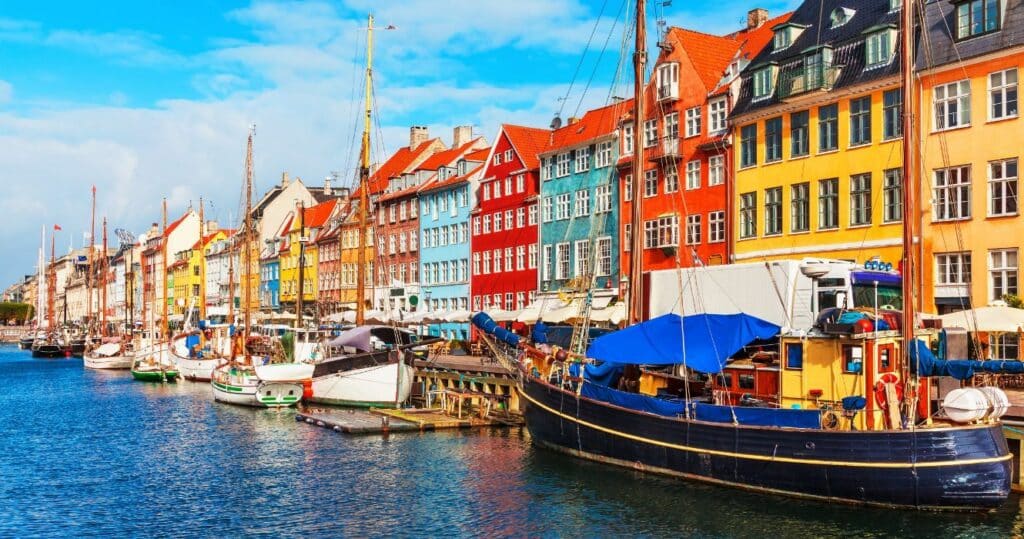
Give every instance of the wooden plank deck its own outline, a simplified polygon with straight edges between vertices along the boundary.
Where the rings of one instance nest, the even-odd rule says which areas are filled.
[[[484,419],[465,413],[462,419],[446,414],[441,409],[371,409],[367,410],[357,409],[324,409],[319,408],[297,412],[296,421],[346,434],[380,434],[400,432],[414,432],[449,429],[514,426],[516,423],[503,416]]]

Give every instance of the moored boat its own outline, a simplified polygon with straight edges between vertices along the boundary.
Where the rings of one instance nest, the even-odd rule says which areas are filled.
[[[132,366],[132,356],[127,354],[123,348],[120,342],[105,343],[85,352],[83,356],[83,363],[86,368],[106,370],[130,369]]]
[[[295,405],[303,398],[303,380],[308,380],[313,368],[294,364],[276,364],[257,366],[234,362],[220,365],[213,371],[211,384],[215,401],[246,406],[276,408]]]
[[[179,374],[175,365],[167,356],[166,349],[151,349],[136,351],[132,359],[131,368],[132,377],[136,380],[147,382],[173,382],[177,380]]]

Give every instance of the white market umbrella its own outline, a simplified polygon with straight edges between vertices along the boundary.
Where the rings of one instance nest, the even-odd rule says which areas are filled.
[[[471,311],[465,310],[457,310],[448,313],[445,317],[445,320],[449,322],[465,322],[469,320],[472,315]]]
[[[971,332],[1017,332],[1024,329],[1024,309],[1019,309],[1006,306],[987,306],[968,310],[956,312],[940,316],[943,326],[964,328]]]

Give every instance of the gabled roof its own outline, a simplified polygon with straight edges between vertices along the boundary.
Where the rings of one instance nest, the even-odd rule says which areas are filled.
[[[226,234],[227,236],[231,236],[234,231],[227,229],[220,229],[215,232],[210,233],[205,236],[201,240],[196,242],[192,247],[192,249],[198,249],[207,245],[218,235],[222,233]]]
[[[523,163],[526,169],[530,170],[537,169],[539,165],[538,156],[550,142],[551,131],[547,129],[528,127],[510,124],[502,124],[501,128]]]
[[[404,147],[399,149],[372,174],[369,181],[370,188],[368,194],[378,194],[386,189],[390,178],[401,174],[425,152],[433,145],[439,142],[439,138],[433,138],[419,144],[416,148]]]
[[[433,181],[426,184],[420,189],[420,193],[438,189],[440,189],[464,183],[474,175],[482,170],[486,163],[479,159],[474,159],[478,164],[474,166],[465,174],[458,176],[453,176],[440,181]],[[486,159],[489,149],[485,153],[482,159]]]
[[[305,227],[310,228],[321,228],[333,213],[337,205],[339,199],[333,198],[327,201],[305,209],[303,214]]]
[[[595,139],[614,133],[623,115],[631,111],[633,107],[633,99],[628,99],[588,111],[579,120],[551,132],[548,143],[540,153],[545,154],[557,151],[564,148],[570,148]]]
[[[168,225],[165,232],[165,235],[169,236],[193,211],[189,210],[186,213]]]
[[[428,179],[421,184],[413,185],[392,193],[384,194],[380,199],[381,202],[401,198],[417,192],[428,186],[436,180],[437,176],[436,170],[442,166],[454,166],[457,161],[465,156],[476,152],[475,147],[481,145],[486,145],[486,141],[481,137],[477,137],[459,147],[435,153],[415,169],[416,171],[423,170],[429,171],[431,170],[436,171]]]

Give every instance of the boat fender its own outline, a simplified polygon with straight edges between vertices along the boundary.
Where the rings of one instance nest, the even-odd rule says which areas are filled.
[[[312,380],[303,380],[302,383],[303,387],[303,391],[302,396],[304,400],[312,399],[313,395]]]
[[[890,383],[895,384],[897,396],[899,401],[903,401],[904,391],[903,385],[898,383],[900,379],[895,373],[883,373],[874,386],[873,391],[876,404],[886,410],[889,404],[886,397],[885,386]]]
[[[840,425],[840,417],[835,411],[827,410],[821,414],[821,425],[824,430],[837,430]]]

